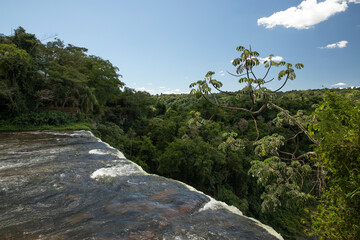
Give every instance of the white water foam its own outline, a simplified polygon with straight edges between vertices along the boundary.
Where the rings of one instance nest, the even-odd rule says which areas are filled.
[[[113,153],[113,152],[106,149],[93,149],[89,151],[89,154],[106,155],[112,155],[117,157],[121,159],[126,159],[126,158],[123,154],[123,153],[117,150],[116,153]]]
[[[90,177],[94,179],[97,179],[103,177],[109,177],[128,176],[137,174],[142,175],[145,173],[141,168],[134,164],[129,163],[129,164],[113,166],[108,168],[101,168],[92,173]]]
[[[255,224],[265,229],[267,232],[281,240],[283,240],[282,236],[278,233],[271,227],[267,225],[263,224],[258,220],[250,217],[244,216],[242,212],[237,208],[233,206],[230,206],[223,202],[219,201],[216,200],[209,196],[208,196],[211,200],[207,203],[198,211],[202,212],[201,211],[209,210],[226,209],[235,214],[242,216],[255,222]]]
[[[30,134],[49,134],[59,136],[73,136],[71,137],[80,136],[93,136],[93,135],[90,131],[82,130],[66,132],[67,131],[57,131],[45,130],[41,130],[39,131],[31,131],[27,133]],[[16,133],[17,132],[13,133],[16,134]]]
[[[139,175],[148,175],[140,166],[126,159],[123,153],[109,145],[109,144],[96,137],[90,132],[87,132],[99,142],[104,143],[109,149],[94,149],[90,150],[88,154],[109,155],[114,155],[117,159],[110,162],[109,164],[118,164],[114,166],[110,166],[105,168],[101,168],[92,173],[90,177],[94,179],[98,179],[104,177],[110,177],[127,176],[136,174]],[[115,151],[108,150],[110,149]]]
[[[122,152],[121,152],[117,149],[108,144],[109,143],[104,142],[99,138],[95,136],[92,132],[88,131],[86,132],[89,134],[99,142],[101,142],[107,146],[107,147],[116,151],[117,153],[116,155],[120,157],[118,158],[126,159],[126,158]]]
[[[198,236],[194,234],[186,233],[186,239],[193,240],[205,240],[205,238],[201,237]],[[185,239],[180,236],[177,236],[173,239],[178,240],[183,240]],[[163,240],[165,239],[164,237]]]
[[[209,196],[207,197],[210,197],[210,201],[205,204],[199,211],[202,212],[200,211],[210,210],[225,209],[229,210],[231,212],[235,213],[235,214],[243,216],[243,213],[237,208],[233,206],[230,206],[223,202],[219,201],[216,200]]]
[[[191,186],[179,181],[175,180],[173,180],[183,185],[191,191],[199,193],[206,196],[211,200],[205,204],[199,211],[212,210],[222,209],[226,209],[233,213],[246,217],[243,214],[239,209],[233,206],[230,206],[223,202],[216,200],[210,196],[198,190]]]
[[[242,216],[255,222],[255,224],[265,229],[267,232],[281,240],[284,238],[271,227],[262,223],[258,220],[250,217],[244,216],[242,212],[237,208],[233,206],[230,206],[223,202],[219,201],[216,200],[209,196],[208,196],[211,200],[202,207],[199,211],[212,210],[222,209],[226,209],[235,214]]]
[[[179,183],[183,185],[189,189],[190,190],[201,194],[206,196],[211,200],[205,204],[200,210],[199,208],[199,212],[207,210],[209,210],[226,209],[233,213],[244,217],[253,221],[259,226],[266,230],[268,233],[281,240],[284,238],[271,227],[267,225],[263,224],[258,220],[250,217],[244,216],[242,212],[237,208],[233,206],[230,206],[223,202],[215,200],[215,199],[198,190],[191,186],[179,181],[175,180],[172,180]]]

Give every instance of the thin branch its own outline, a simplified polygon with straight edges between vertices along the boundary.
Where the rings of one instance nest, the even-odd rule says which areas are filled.
[[[220,105],[216,97],[212,92],[211,94],[213,97],[215,101],[217,106],[219,106]]]
[[[292,137],[290,138],[285,140],[286,142],[291,140],[295,138],[300,134],[304,132],[302,131],[299,132]]]
[[[316,181],[312,183],[315,183],[312,188],[308,193],[309,194],[311,194],[317,185],[318,185],[319,181]]]
[[[216,104],[210,100],[208,99],[206,95],[202,93],[203,97],[210,103],[213,105],[217,106],[218,107],[227,109],[236,110],[244,111],[250,113],[251,113],[251,111],[247,109],[243,108],[235,107],[220,105]]]
[[[293,153],[294,155],[294,157],[299,148],[299,139],[297,135],[296,140],[296,147]]]
[[[293,156],[293,154],[288,152],[285,152],[278,150],[277,151],[283,154],[285,154]]]
[[[283,160],[293,161],[295,160],[299,160],[309,155],[316,155],[316,153],[314,152],[308,152],[301,155],[297,157],[296,157],[291,153],[279,151],[280,153],[290,155],[292,156],[292,158],[288,158],[280,157],[279,158]],[[303,162],[302,160],[301,162]]]
[[[255,140],[252,142],[256,142],[259,138],[259,130],[257,124],[257,122],[253,114],[251,112],[251,116],[254,121],[255,127],[256,128],[257,136]]]
[[[309,140],[318,145],[319,143],[316,139],[312,138],[309,133],[304,127],[304,126],[300,125],[302,124],[300,123],[292,116],[286,111],[282,108],[271,102],[269,102],[269,104],[282,112],[294,123],[306,134],[309,139]]]
[[[270,61],[270,65],[266,73],[263,78],[263,80],[265,80],[272,66],[271,63],[271,59]]]
[[[218,106],[215,111],[208,121],[209,123],[211,121],[216,114],[219,108]]]
[[[224,91],[219,88],[218,88],[212,84],[213,87],[220,92],[231,96],[236,96],[237,94],[232,92]]]
[[[255,80],[257,80],[256,76],[255,75],[252,70],[253,69],[250,70]]]
[[[274,80],[274,78],[270,79],[270,80],[265,82],[265,84],[266,84]]]
[[[252,86],[250,82],[249,83],[250,92],[249,94],[251,99],[252,105],[250,109],[250,111],[252,111],[254,107],[255,103],[255,101],[253,93],[254,92]],[[249,72],[248,68],[246,70],[248,80],[249,78],[250,80]]]
[[[249,109],[236,107],[230,106],[218,105],[212,102],[203,94],[202,94],[205,99],[212,104],[218,107],[231,110],[235,110],[244,111],[254,115],[258,114],[264,110],[267,104],[266,102],[261,108],[258,109],[260,110],[254,111],[250,111]]]
[[[239,77],[247,75],[245,74],[247,73],[241,74],[236,74],[230,73],[228,70],[227,73],[235,77]]]
[[[298,174],[299,176],[300,174],[301,180],[301,185],[300,189],[302,189],[304,184],[304,178],[303,174],[300,173],[298,169],[296,169],[296,170]]]
[[[268,103],[267,100],[257,111],[253,112],[250,112],[255,115],[258,114],[264,110]]]
[[[309,152],[305,153],[301,155],[294,160],[297,160],[303,158],[309,155],[316,155],[316,153],[314,152]]]
[[[260,89],[263,94],[265,92],[262,90],[261,89],[261,85],[259,82],[256,87],[253,89],[256,90],[259,86],[259,90]],[[257,79],[257,78],[251,68],[251,73],[253,76],[256,81]]]
[[[283,88],[287,82],[289,78],[289,74],[288,74],[285,81],[281,87],[274,91],[273,92],[273,93],[277,92]]]
[[[251,113],[251,111],[247,109],[243,108],[234,107],[226,106],[218,104],[215,103],[208,98],[201,90],[200,88],[200,91],[205,100],[206,100],[211,104],[220,108],[230,109],[232,110],[236,110],[245,111]]]

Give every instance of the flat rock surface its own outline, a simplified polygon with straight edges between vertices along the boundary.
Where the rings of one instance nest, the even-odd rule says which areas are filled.
[[[180,182],[154,175],[147,174],[138,166],[125,158],[122,153],[102,142],[88,131],[38,131],[28,132],[0,133],[0,239],[150,239],[275,239],[282,238],[276,232],[254,220],[241,215],[239,211],[213,199]]]

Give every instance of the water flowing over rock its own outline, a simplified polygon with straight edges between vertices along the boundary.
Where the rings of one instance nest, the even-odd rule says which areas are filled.
[[[243,216],[239,210],[217,201],[180,182],[145,173],[139,166],[126,159],[122,153],[102,142],[87,131],[58,132],[48,131],[0,133],[0,239],[151,239],[283,239],[273,229],[260,223],[256,220]]]

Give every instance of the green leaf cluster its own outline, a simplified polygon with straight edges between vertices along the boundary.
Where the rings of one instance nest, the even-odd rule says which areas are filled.
[[[79,47],[69,44],[65,46],[64,42],[58,39],[44,44],[39,41],[34,34],[27,33],[23,28],[19,27],[12,36],[1,36],[0,42],[0,113],[6,113],[12,117],[41,108],[50,108],[54,107],[61,108],[77,108],[83,113],[87,115],[101,115],[104,107],[108,102],[116,97],[120,92],[120,88],[124,85],[119,79],[118,68],[114,66],[108,61],[96,56],[90,56],[86,54],[87,49]]]
[[[325,95],[323,103],[315,110],[314,116],[315,120],[310,126],[310,130],[314,136],[320,139],[320,143],[315,150],[320,157],[322,165],[330,172],[327,181],[328,188],[326,188],[312,219],[314,232],[322,239],[360,239],[360,233],[359,217],[360,211],[360,103],[358,94],[352,94],[345,97],[329,92]]]

